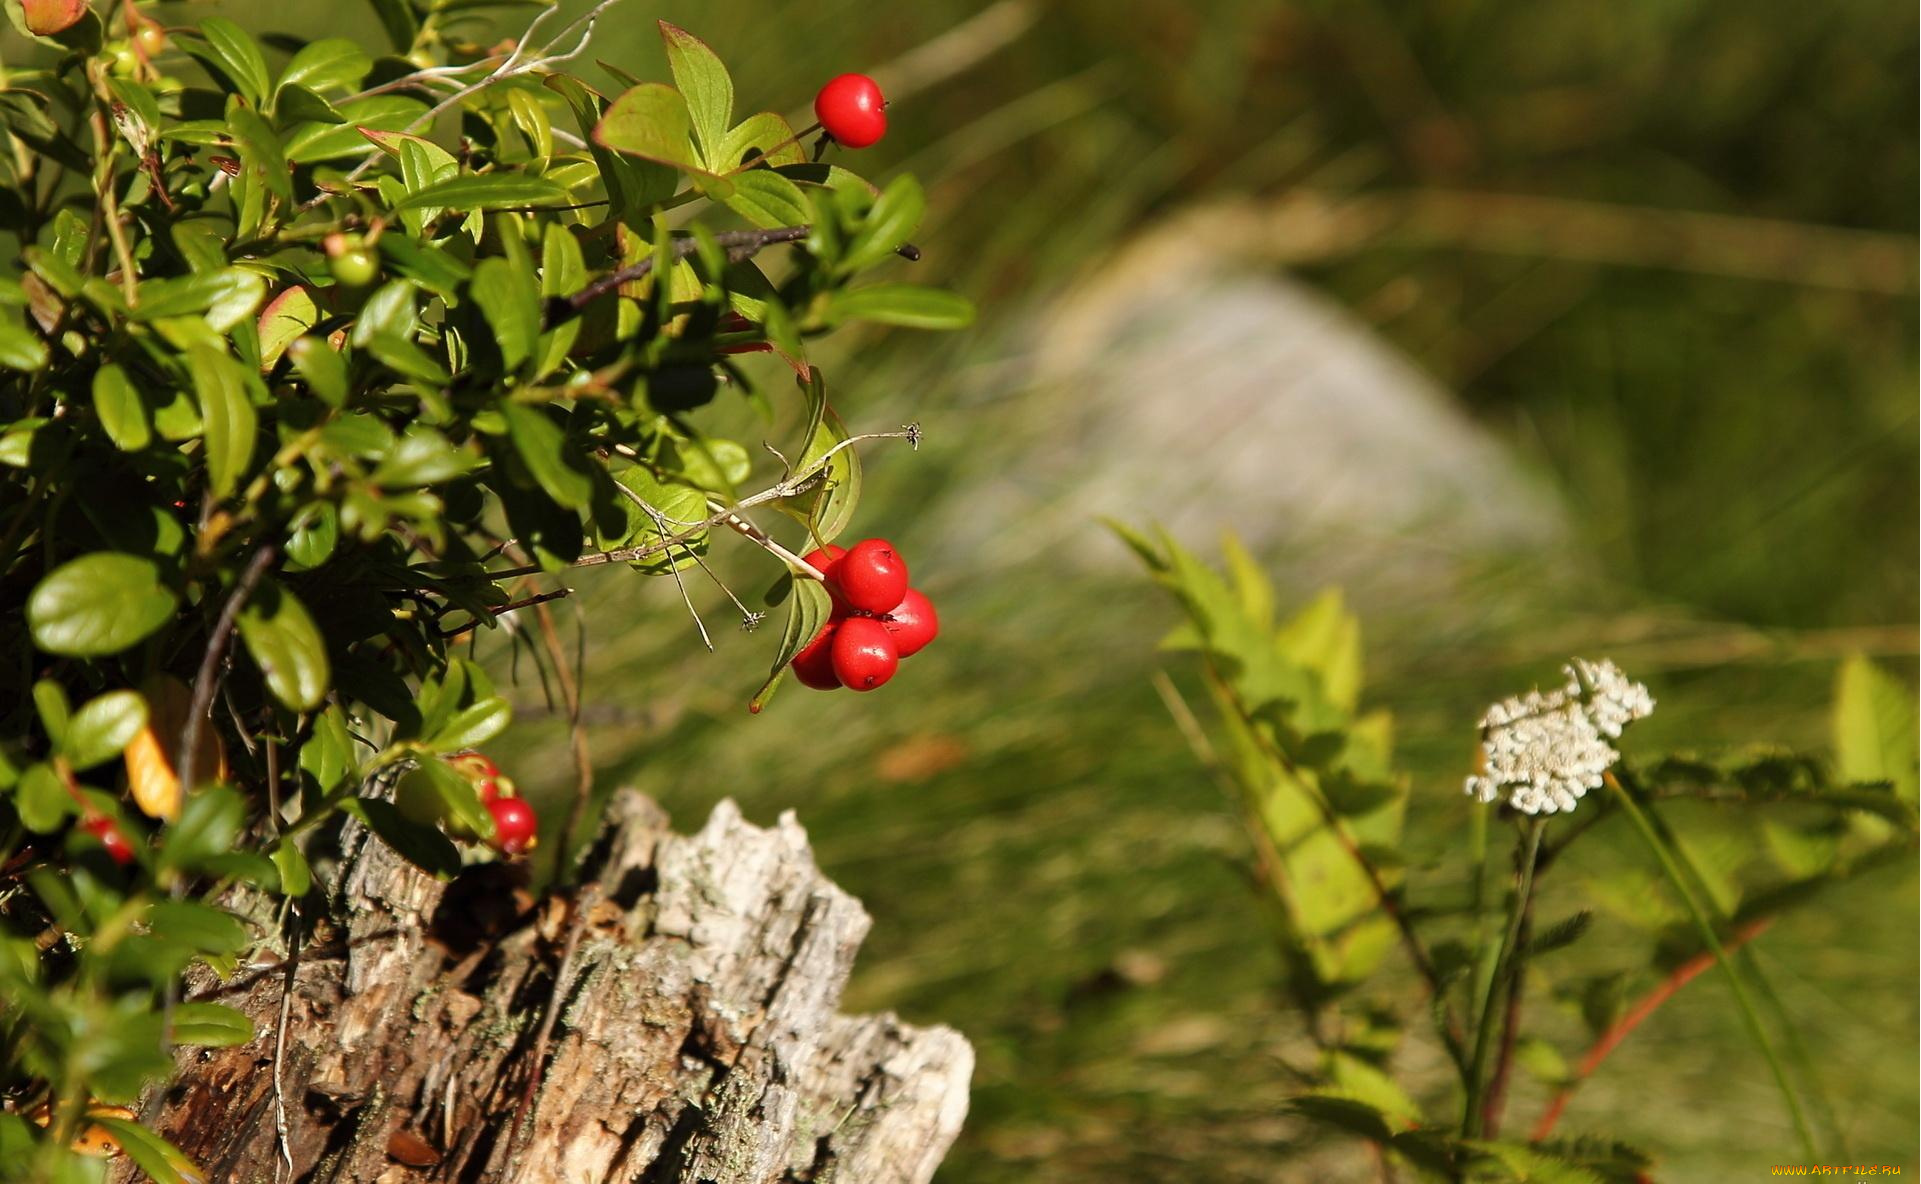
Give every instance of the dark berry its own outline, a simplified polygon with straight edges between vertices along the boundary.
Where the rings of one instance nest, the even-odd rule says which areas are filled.
[[[831,645],[832,667],[841,684],[855,691],[871,691],[886,683],[898,669],[899,654],[893,637],[877,619],[856,616],[842,622],[835,632]]]
[[[908,568],[890,543],[882,539],[867,539],[855,545],[835,564],[831,578],[838,586],[849,607],[874,614],[886,613],[903,601],[908,590]]]
[[[517,854],[533,846],[536,840],[538,827],[536,815],[530,806],[521,798],[497,798],[486,805],[494,821],[496,833],[493,844],[496,849],[507,855]]]
[[[917,590],[910,588],[901,602],[882,618],[883,624],[894,637],[900,658],[904,659],[922,650],[938,636],[939,627],[937,614],[931,601]]]
[[[133,863],[136,857],[132,843],[115,823],[107,817],[100,816],[86,819],[82,828],[99,840],[109,857],[116,863],[124,866]]]
[[[838,689],[843,685],[835,672],[832,657],[832,642],[841,622],[833,621],[824,627],[816,637],[795,656],[791,663],[795,675],[802,684],[814,689],[825,690]]]
[[[835,141],[851,149],[865,148],[877,142],[884,136],[887,126],[883,97],[877,84],[869,76],[849,73],[834,77],[820,89],[815,101],[815,112],[820,124]]]

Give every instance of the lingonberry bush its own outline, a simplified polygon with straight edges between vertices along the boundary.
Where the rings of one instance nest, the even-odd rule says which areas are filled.
[[[86,1178],[68,1149],[120,1150],[160,1181],[195,1178],[178,1153],[134,1122],[128,1104],[170,1071],[174,1046],[239,1044],[254,1034],[238,1011],[178,998],[190,966],[228,973],[261,938],[219,903],[240,882],[285,898],[284,917],[325,886],[326,865],[308,857],[358,826],[436,874],[523,852],[536,841],[536,816],[480,748],[509,726],[510,704],[463,643],[515,614],[540,617],[515,643],[560,648],[546,616],[554,574],[595,564],[676,583],[699,577],[716,534],[764,551],[785,630],[768,644],[769,681],[740,693],[758,711],[803,648],[823,638],[832,660],[800,675],[871,690],[935,633],[933,612],[887,544],[862,544],[840,582],[772,537],[779,517],[797,550],[823,549],[850,524],[860,493],[863,443],[917,439],[917,429],[850,432],[808,354],[817,337],[855,321],[940,330],[966,324],[972,309],[953,294],[869,274],[901,267],[924,200],[909,176],[876,187],[829,153],[878,141],[886,118],[872,80],[843,75],[820,91],[821,135],[770,113],[737,115],[728,71],[700,39],[662,24],[672,85],[599,68],[600,89],[576,75],[605,0],[568,24],[551,5],[505,39],[464,2],[372,0],[387,44],[258,36],[219,16],[171,27],[146,0],[5,0],[20,46],[0,73],[0,226],[19,261],[0,281],[0,575],[15,606],[0,629],[0,1176]],[[703,432],[701,409],[719,398],[747,400],[777,434],[764,451]]]
[[[1476,804],[1464,834],[1414,842],[1403,831],[1413,784],[1394,768],[1390,717],[1363,709],[1360,625],[1332,592],[1279,621],[1275,590],[1248,554],[1230,537],[1225,577],[1167,538],[1120,532],[1188,617],[1164,647],[1197,654],[1215,725],[1211,733],[1170,679],[1158,684],[1177,722],[1243,818],[1286,971],[1285,991],[1306,1018],[1315,1053],[1286,1067],[1305,1087],[1292,1104],[1298,1115],[1370,1143],[1384,1179],[1398,1166],[1426,1180],[1633,1184],[1650,1179],[1658,1153],[1597,1134],[1562,1135],[1582,1084],[1669,997],[1703,973],[1722,976],[1760,1072],[1772,1077],[1807,1162],[1851,1163],[1796,1024],[1748,947],[1782,915],[1854,876],[1914,859],[1917,797],[1916,706],[1908,690],[1862,657],[1849,660],[1838,682],[1833,760],[1768,747],[1724,758],[1627,756],[1615,747],[1629,726],[1655,711],[1654,696],[1608,661],[1571,660],[1554,688],[1502,699],[1479,717],[1479,761],[1464,786]],[[1521,1136],[1506,1133],[1517,1071],[1536,1077],[1542,1102]],[[1611,829],[1643,857],[1633,866],[1592,854],[1562,863],[1571,846],[1605,841]],[[1582,902],[1565,916],[1539,916],[1540,887],[1550,876],[1577,882],[1558,898]],[[1422,1031],[1443,1069],[1409,1078],[1401,1050]],[[1605,925],[1614,955],[1584,956],[1583,937]]]

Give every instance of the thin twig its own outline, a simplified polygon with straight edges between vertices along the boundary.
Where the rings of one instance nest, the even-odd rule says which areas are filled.
[[[279,554],[275,545],[268,543],[259,548],[243,570],[216,621],[194,681],[188,716],[182,730],[179,760],[179,781],[184,791],[191,792],[195,785],[197,748],[203,723],[208,716],[212,697],[219,680],[218,669],[224,657],[239,614]]]
[[[519,610],[572,596],[572,588],[561,588],[520,599],[490,610],[485,616],[489,619],[496,619]],[[480,616],[439,631],[439,636],[445,638],[456,637],[475,628],[480,622]]]
[[[716,244],[724,250],[729,263],[743,262],[768,246],[804,240],[812,230],[806,224],[762,230],[725,232],[714,236]],[[651,255],[633,264],[614,271],[564,299],[565,303],[576,312],[601,297],[625,284],[644,278],[651,273],[655,261]],[[678,260],[693,254],[697,248],[697,240],[690,236],[674,238],[670,248],[672,259]]]
[[[284,1056],[292,1002],[299,962],[301,935],[298,903],[291,902],[292,938],[284,975],[272,1065],[272,1088],[274,1101],[277,1144],[281,1160],[276,1165],[276,1180],[280,1179],[280,1171],[283,1166],[290,1181],[296,1171],[291,1151],[290,1127],[285,1104],[283,1081]]]

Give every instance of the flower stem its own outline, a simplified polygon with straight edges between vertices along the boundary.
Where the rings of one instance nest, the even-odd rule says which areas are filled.
[[[1511,990],[1519,990],[1519,975],[1512,973],[1515,958],[1519,957],[1520,936],[1531,901],[1535,867],[1545,827],[1545,819],[1531,818],[1525,823],[1521,838],[1522,849],[1517,890],[1510,901],[1507,924],[1492,975],[1483,994],[1475,1027],[1473,1052],[1467,1076],[1463,1128],[1464,1137],[1479,1138],[1482,1122],[1482,1096],[1487,1077],[1488,1061],[1494,1047],[1494,1035],[1500,1023],[1499,1006],[1504,983]]]
[[[1744,978],[1729,957],[1701,901],[1696,896],[1674,856],[1630,793],[1611,772],[1604,777],[1631,821],[1660,864],[1665,875],[1681,897],[1702,938],[1726,974],[1746,1026],[1767,1063],[1786,1104],[1808,1160],[1813,1161],[1821,1158],[1803,1107],[1788,1078],[1786,1070],[1756,1010]]]

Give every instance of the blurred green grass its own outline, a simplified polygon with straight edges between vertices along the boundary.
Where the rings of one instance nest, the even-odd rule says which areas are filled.
[[[859,699],[788,692],[754,721],[741,710],[772,641],[726,636],[713,657],[700,650],[671,585],[590,571],[577,580],[590,629],[587,698],[601,785],[638,784],[692,825],[723,795],[763,820],[796,808],[827,867],[877,918],[848,1004],[961,1027],[980,1051],[971,1123],[941,1176],[948,1182],[1371,1179],[1358,1150],[1305,1147],[1279,1115],[1299,1028],[1284,1008],[1239,835],[1146,682],[1171,613],[1142,582],[988,544],[957,548],[928,526],[933,510],[992,485],[1010,425],[1046,425],[1028,404],[1060,395],[1012,385],[1018,327],[1155,219],[1213,196],[1523,194],[1633,210],[1655,261],[1689,257],[1677,211],[1759,218],[1706,268],[1599,266],[1575,235],[1521,249],[1386,236],[1304,256],[1294,271],[1371,321],[1562,492],[1585,564],[1574,588],[1553,559],[1490,570],[1468,586],[1480,611],[1445,627],[1405,599],[1365,604],[1373,698],[1394,710],[1416,792],[1417,875],[1445,883],[1468,810],[1456,790],[1480,704],[1549,674],[1570,649],[1615,655],[1663,700],[1635,749],[1824,743],[1832,659],[1855,643],[1885,650],[1911,678],[1916,597],[1916,15],[1913,6],[1706,0],[1620,5],[1524,0],[1056,3],[994,6],[981,29],[1021,29],[979,63],[902,97],[889,139],[856,161],[870,175],[916,169],[933,201],[914,278],[957,286],[983,305],[982,327],[958,338],[875,333],[828,355],[839,404],[857,424],[921,420],[931,437],[920,453],[874,452],[859,531],[893,537],[942,606],[945,637],[883,693]],[[1917,1098],[1915,890],[1907,874],[1871,877],[1777,928],[1757,949],[1804,1031],[1859,1161],[1909,1163]],[[1564,1129],[1619,1134],[1660,1152],[1662,1180],[1738,1180],[1790,1155],[1793,1137],[1718,982],[1703,978],[1636,1035],[1577,1100]],[[665,76],[650,25],[661,16],[705,36],[734,68],[744,108],[800,109],[825,75],[887,63],[989,9],[986,4],[667,0],[606,22],[594,53],[648,77]],[[554,818],[571,783],[564,732],[531,686],[510,762]],[[1897,265],[1892,287],[1835,262],[1818,227],[1848,228]],[[758,589],[766,566],[732,553],[720,565],[743,589]],[[338,24],[340,13],[273,11],[276,18]],[[1748,279],[1750,261],[1782,258],[1769,280]]]

